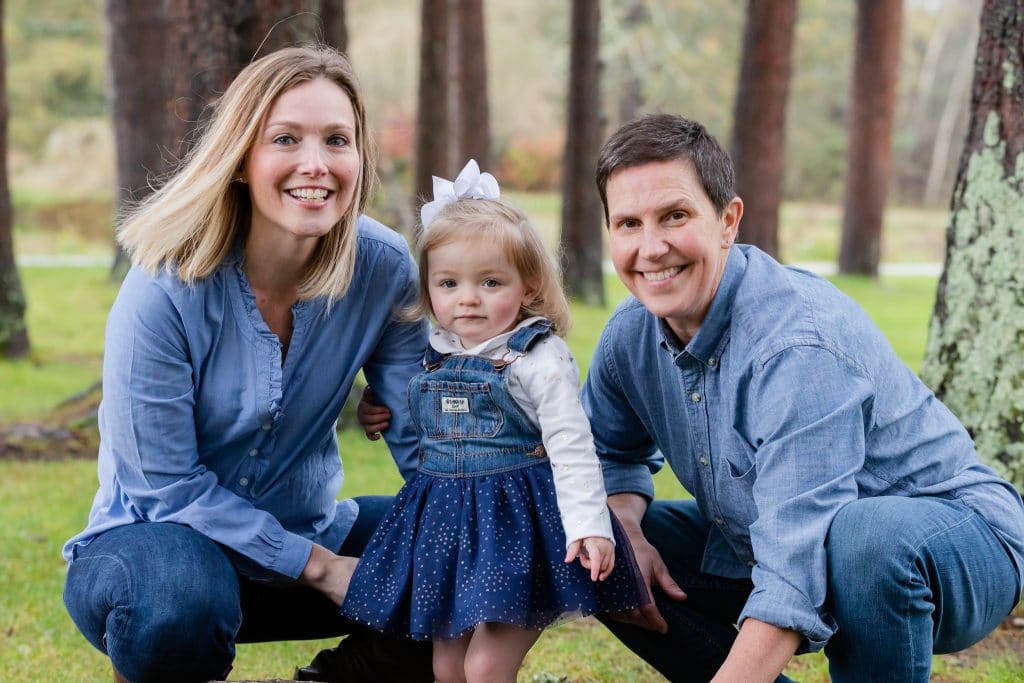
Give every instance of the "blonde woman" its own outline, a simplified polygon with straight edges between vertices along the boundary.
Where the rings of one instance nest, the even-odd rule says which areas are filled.
[[[69,569],[64,600],[75,623],[92,644],[110,657],[118,679],[134,681],[200,681],[227,676],[237,643],[332,636],[350,631],[337,611],[358,556],[383,511],[387,499],[336,500],[343,478],[335,429],[336,419],[358,371],[393,402],[402,402],[409,379],[419,371],[426,338],[422,325],[400,321],[394,313],[415,301],[417,274],[402,238],[362,215],[374,179],[373,152],[357,81],[346,59],[327,48],[288,48],[263,57],[243,70],[220,99],[210,124],[178,173],[121,222],[118,237],[134,262],[112,309],[107,327],[100,420],[99,485],[86,528],[63,547]],[[408,476],[415,468],[415,435],[405,415],[395,415],[399,428],[389,431],[389,446],[399,468]],[[416,655],[397,657],[415,667]]]

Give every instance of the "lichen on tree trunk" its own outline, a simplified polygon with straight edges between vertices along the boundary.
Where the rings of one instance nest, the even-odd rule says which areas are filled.
[[[1022,52],[1024,41],[1024,0],[1005,3],[988,0],[982,14],[982,26],[972,98],[972,123],[953,196],[945,268],[940,281],[921,375],[971,432],[981,458],[1018,487],[1024,490],[1024,270],[1024,115]]]

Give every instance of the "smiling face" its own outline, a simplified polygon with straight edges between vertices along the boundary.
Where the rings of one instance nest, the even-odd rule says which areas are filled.
[[[495,336],[513,329],[519,320],[521,307],[529,303],[532,297],[517,270],[504,255],[482,243],[471,240],[457,240],[433,247],[427,255],[428,273],[428,291],[434,316],[442,327],[459,335],[465,348],[471,348]]]
[[[248,183],[252,207],[251,235],[278,240],[297,240],[312,248],[318,238],[326,234],[339,222],[350,207],[359,177],[360,159],[356,144],[357,126],[352,104],[344,90],[327,78],[317,78],[299,84],[282,93],[271,108],[246,159],[243,176]]]
[[[686,343],[695,335],[710,306],[722,276],[730,247],[735,240],[742,211],[742,200],[734,197],[719,216],[691,164],[682,159],[622,168],[613,173],[606,182],[611,257],[619,277],[634,296],[653,314],[664,319],[680,340]]]

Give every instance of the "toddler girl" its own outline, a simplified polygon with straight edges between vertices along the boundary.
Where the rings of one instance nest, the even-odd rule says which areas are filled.
[[[419,434],[420,469],[398,494],[360,560],[341,610],[346,617],[386,633],[434,640],[434,671],[439,681],[515,680],[516,671],[543,628],[570,616],[637,609],[649,600],[626,537],[611,516],[588,422],[578,400],[579,371],[561,335],[569,325],[569,311],[553,260],[521,211],[500,200],[496,181],[470,161],[453,183],[434,178],[435,200],[422,207],[423,231],[418,245],[422,310],[436,320],[424,362],[426,370],[410,382],[409,409]]]

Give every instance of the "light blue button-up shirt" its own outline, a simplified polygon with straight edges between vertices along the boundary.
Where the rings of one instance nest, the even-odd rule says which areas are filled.
[[[140,521],[180,523],[191,527],[239,554],[246,573],[299,577],[315,542],[336,552],[358,513],[353,500],[336,501],[343,479],[335,428],[337,419],[360,368],[384,405],[405,405],[408,381],[421,370],[426,334],[425,324],[396,322],[395,311],[414,303],[418,290],[416,270],[403,237],[364,216],[358,222],[358,240],[353,279],[347,294],[328,309],[323,299],[300,302],[293,307],[293,333],[283,368],[280,342],[263,321],[237,257],[191,287],[166,270],[153,277],[134,267],[125,279],[110,314],[106,331],[98,465],[99,485],[85,530],[66,543],[63,556],[72,562],[76,549],[107,529]],[[405,410],[395,412],[385,439],[403,475],[411,475],[417,465],[415,432]]]
[[[826,591],[825,537],[836,511],[852,500],[880,495],[956,497],[988,521],[1010,550],[1020,572],[1024,550],[1024,506],[1016,490],[979,462],[970,437],[955,417],[897,356],[879,329],[856,303],[819,276],[782,266],[756,248],[739,244],[731,250],[720,286],[696,336],[682,349],[666,325],[632,297],[619,306],[606,326],[584,386],[583,401],[589,415],[609,494],[631,492],[654,498],[651,474],[666,460],[712,526],[701,567],[706,573],[753,580],[754,588],[741,615],[804,633],[810,649],[819,649],[835,631],[834,621],[823,611]]]

